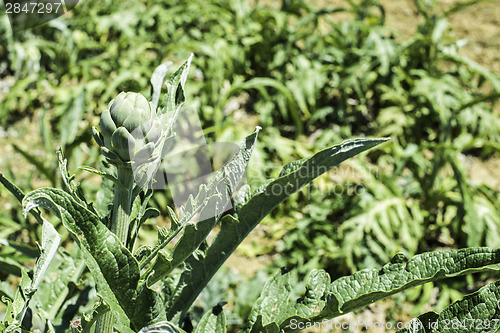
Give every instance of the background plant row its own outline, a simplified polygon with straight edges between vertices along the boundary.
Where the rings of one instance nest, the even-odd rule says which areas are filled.
[[[3,90],[0,94],[0,120],[7,130],[28,117],[40,124],[40,136],[23,139],[10,138],[7,145],[25,157],[26,172],[22,177],[13,172],[8,175],[27,191],[43,183],[59,184],[54,148],[62,146],[74,172],[78,166],[98,163],[97,147],[91,143],[90,129],[107,103],[120,91],[139,91],[149,94],[149,74],[164,60],[180,61],[195,52],[187,99],[200,116],[207,136],[212,141],[237,141],[257,124],[264,128],[249,169],[249,185],[256,186],[277,172],[275,165],[308,155],[316,149],[355,136],[391,136],[391,142],[366,156],[328,174],[281,206],[264,223],[254,244],[243,248],[247,255],[273,255],[278,266],[296,266],[301,274],[317,267],[325,268],[334,277],[385,263],[398,251],[410,255],[429,250],[475,246],[499,247],[500,202],[498,180],[473,181],[471,168],[479,161],[499,161],[500,117],[495,108],[500,92],[500,76],[459,54],[461,44],[452,37],[446,17],[468,7],[452,6],[444,9],[426,1],[413,1],[421,21],[413,35],[404,38],[385,24],[385,8],[377,1],[362,0],[331,8],[315,7],[302,0],[250,4],[245,1],[140,1],[127,3],[112,1],[82,2],[69,15],[29,31],[12,34],[5,16],[1,22],[0,64]],[[2,210],[0,237],[18,245],[25,242],[30,246],[19,252],[2,245],[0,256],[4,276],[18,272],[12,259],[29,264],[36,255],[37,228],[25,220],[14,204]],[[217,293],[230,297],[231,287],[252,290],[252,283],[241,284],[239,276],[228,275],[206,295],[202,295],[200,305]],[[474,288],[473,280],[443,289],[439,307],[458,297],[454,290]],[[169,192],[158,192],[153,199],[165,217]],[[244,318],[253,300],[249,297],[233,304],[238,313]],[[84,190],[91,196],[104,195],[92,181]],[[423,289],[422,305],[432,296]]]

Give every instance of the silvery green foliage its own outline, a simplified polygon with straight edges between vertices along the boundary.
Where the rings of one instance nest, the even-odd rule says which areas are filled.
[[[257,189],[245,186],[238,192],[239,180],[248,163],[258,136],[259,128],[242,141],[234,156],[189,198],[177,215],[170,208],[171,227],[159,229],[157,246],[135,248],[135,239],[141,224],[149,217],[156,216],[157,212],[146,207],[153,190],[137,186],[133,187],[129,234],[126,242],[121,241],[106,224],[110,217],[101,215],[83,196],[66,168],[66,161],[60,157],[60,168],[68,191],[52,188],[40,188],[25,195],[0,174],[0,181],[21,200],[25,214],[32,213],[44,224],[42,239],[42,253],[35,267],[33,279],[23,270],[23,278],[17,293],[9,302],[8,312],[0,327],[13,331],[18,330],[29,302],[55,252],[59,240],[52,227],[38,215],[38,208],[45,208],[59,218],[78,246],[83,261],[93,276],[98,294],[102,299],[82,321],[77,331],[89,332],[93,323],[108,311],[113,312],[115,329],[121,332],[163,333],[184,332],[179,325],[199,294],[233,251],[272,209],[316,178],[347,159],[386,141],[386,139],[354,139],[322,150],[310,157],[284,166],[280,174]],[[500,261],[499,251],[487,248],[471,248],[458,250],[424,253],[409,259],[398,253],[389,263],[379,269],[366,270],[334,280],[323,269],[310,272],[302,298],[297,299],[292,296],[288,272],[279,272],[270,279],[253,307],[243,332],[294,332],[299,330],[297,324],[330,319],[360,308],[411,287],[449,277],[495,268]],[[166,81],[167,94],[157,111],[154,106],[168,66],[162,66],[155,72],[153,86],[153,104],[137,93],[122,93],[111,102],[101,118],[101,133],[94,129],[94,135],[106,158],[118,168],[130,166],[136,156],[147,150],[146,163],[161,157],[164,143],[174,138],[173,126],[184,100],[183,89],[189,67],[190,59]],[[469,316],[491,320],[495,319],[500,290],[495,283],[447,308],[441,315],[420,316],[415,322],[430,318],[464,318]],[[214,307],[203,316],[194,332],[226,332],[226,319],[222,300],[213,299]],[[234,212],[223,215],[217,208],[214,214],[203,214],[208,210],[227,205],[232,199]],[[114,175],[107,171],[93,171],[115,182],[115,189],[121,185]],[[205,239],[219,221],[220,229],[212,243]],[[138,144],[132,133],[138,127],[146,134]],[[182,271],[178,279],[167,279],[175,269]],[[167,246],[179,235],[175,244],[167,250]],[[441,326],[428,332],[443,332]],[[235,196],[223,195],[221,188]],[[205,220],[199,216],[213,216]]]
[[[408,260],[401,254],[396,255],[391,262],[379,269],[363,270],[349,276],[330,281],[330,277],[324,270],[316,270],[310,273],[306,286],[305,296],[298,300],[291,297],[291,287],[288,281],[290,273],[278,273],[267,283],[261,296],[257,301],[253,308],[249,319],[251,331],[279,332],[284,331],[298,331],[293,327],[300,327],[299,323],[316,322],[337,317],[373,303],[410,287],[441,279],[484,270],[486,266],[500,263],[500,251],[487,248],[471,248],[466,249],[425,253],[415,256]]]
[[[162,135],[162,125],[153,108],[152,104],[142,95],[138,93],[128,92],[122,92],[113,100],[109,104],[106,110],[102,113],[100,121],[100,127],[102,132],[102,136],[97,136],[102,149],[112,161],[119,159],[124,162],[128,162],[137,158],[141,159],[152,155],[152,152],[159,146]],[[135,138],[133,134],[139,134]]]

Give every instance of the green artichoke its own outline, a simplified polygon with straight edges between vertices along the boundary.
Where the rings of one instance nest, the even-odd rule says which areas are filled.
[[[152,106],[142,94],[130,92],[121,92],[118,96],[109,103],[107,108],[102,114],[100,120],[100,127],[102,134],[98,132],[94,127],[93,131],[95,140],[100,145],[104,155],[108,161],[116,165],[121,165],[142,164],[158,159],[163,145],[164,134],[162,128],[162,123]]]

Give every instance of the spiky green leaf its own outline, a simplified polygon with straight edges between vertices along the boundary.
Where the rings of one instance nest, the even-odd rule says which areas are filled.
[[[417,317],[420,323],[424,330],[416,331],[405,329],[397,331],[397,333],[415,332],[430,333],[445,333],[496,332],[500,327],[500,314],[498,310],[500,301],[500,280],[484,287],[479,290],[448,306],[438,315],[434,313],[430,320],[425,321],[420,319],[428,314]]]
[[[415,256],[408,260],[401,254],[396,255],[391,262],[379,269],[373,269],[360,271],[352,275],[340,278],[330,283],[327,277],[323,271],[314,271],[310,276],[307,284],[305,296],[297,300],[290,299],[290,293],[286,292],[288,283],[286,274],[276,274],[271,282],[267,284],[261,297],[256,303],[250,317],[251,324],[265,327],[273,327],[277,325],[286,331],[295,332],[299,322],[316,322],[337,317],[346,313],[351,312],[406,289],[429,282],[493,268],[491,265],[500,264],[500,250],[493,250],[489,248],[470,248],[466,249],[424,253]],[[267,288],[272,283],[283,287],[277,288]]]
[[[236,189],[244,175],[246,167],[248,163],[256,141],[259,129],[243,140],[235,154],[229,162],[214,173],[209,183],[201,186],[198,194],[194,199],[190,196],[187,204],[180,209],[180,215],[178,223],[180,227],[185,226],[183,235],[178,241],[170,254],[163,252],[159,254],[159,251],[167,245],[171,238],[170,236],[158,246],[154,250],[150,257],[154,257],[157,252],[159,256],[152,269],[152,273],[148,278],[148,284],[151,285],[160,280],[191,255],[206,238],[218,220],[225,207],[230,203],[231,195]],[[197,224],[186,224],[199,212]],[[203,216],[208,216],[208,219],[202,219]]]
[[[139,268],[137,262],[129,251],[123,246],[119,240],[100,220],[98,216],[77,202],[68,194],[62,190],[47,188],[41,188],[26,195],[23,201],[23,207],[25,214],[34,208],[42,207],[51,211],[62,221],[82,250],[82,255],[96,282],[99,293],[110,306],[116,317],[116,324],[118,328],[129,331],[130,324],[134,327],[139,329],[153,322],[164,319],[164,311],[158,295],[149,289],[138,285],[139,279]]]
[[[288,197],[319,176],[347,159],[388,140],[386,139],[359,139],[355,140],[349,140],[337,145],[319,152],[307,159],[290,163],[284,167],[279,177],[267,183],[261,187],[251,196],[247,196],[248,201],[238,203],[237,217],[226,215],[221,221],[221,229],[214,241],[208,249],[205,256],[191,257],[187,260],[189,269],[184,272],[178,285],[175,299],[167,314],[169,319],[179,316],[186,311],[209,280],[213,276],[223,263],[242,241],[272,209],[282,202]]]

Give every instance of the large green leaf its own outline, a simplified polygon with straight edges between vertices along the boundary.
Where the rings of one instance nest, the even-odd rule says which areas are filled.
[[[119,329],[130,331],[129,320],[133,326],[138,329],[156,321],[164,319],[164,310],[157,294],[142,286],[138,286],[139,278],[139,265],[132,255],[121,243],[117,237],[100,221],[99,217],[77,202],[68,194],[62,190],[47,188],[41,188],[26,195],[23,201],[23,207],[25,214],[34,208],[41,207],[48,209],[58,216],[81,248],[83,257],[96,282],[99,293],[110,306],[116,317],[116,324]]]
[[[236,216],[226,215],[221,221],[221,229],[214,241],[208,249],[205,256],[191,256],[186,262],[189,267],[182,275],[176,291],[176,296],[167,315],[169,319],[180,316],[187,310],[210,279],[215,274],[222,264],[246,237],[271,210],[291,195],[320,175],[347,159],[388,140],[386,139],[358,139],[346,141],[340,144],[321,151],[309,158],[287,164],[280,173],[279,177],[262,186],[252,195],[244,196],[235,208]]]
[[[159,281],[190,256],[206,238],[214,226],[218,222],[220,214],[229,203],[231,198],[231,194],[235,192],[244,174],[256,141],[259,130],[259,129],[244,139],[230,161],[215,172],[207,185],[200,186],[200,190],[195,199],[190,196],[186,205],[181,208],[179,214],[179,228],[185,226],[183,234],[174,247],[170,254],[159,251],[169,243],[172,237],[168,237],[158,246],[153,251],[149,257],[154,257],[158,252],[159,254],[156,261],[152,268],[152,273],[148,278],[148,284],[151,285]],[[188,223],[198,212],[200,216],[210,216],[210,218],[201,221],[199,216],[197,223]]]
[[[278,178],[259,188],[251,197],[248,202],[242,205],[237,211],[237,217],[242,225],[248,225],[244,228],[249,232],[275,207],[296,192],[319,176],[347,159],[356,155],[388,140],[389,139],[356,139],[345,141],[339,145],[328,148],[321,151],[309,158],[298,161],[292,162],[284,166]]]
[[[391,262],[380,269],[373,269],[360,271],[352,275],[340,278],[330,283],[328,275],[322,270],[312,272],[309,277],[304,297],[296,300],[290,298],[287,274],[277,273],[266,286],[262,295],[256,303],[249,318],[252,327],[257,325],[267,330],[273,327],[278,327],[283,330],[293,332],[298,331],[299,323],[312,322],[319,322],[325,319],[330,319],[361,308],[389,296],[414,286],[441,279],[480,271],[493,268],[488,266],[500,263],[500,249],[493,250],[489,248],[470,248],[466,249],[424,253],[413,257],[408,262],[402,254],[396,255]]]
[[[500,313],[498,309],[500,301],[500,280],[482,288],[477,292],[467,295],[463,299],[453,303],[446,308],[438,315],[432,312],[420,316],[414,319],[416,330],[406,328],[397,331],[397,333],[415,332],[430,333],[441,333],[496,332],[500,327]],[[430,321],[421,319],[429,317],[433,318]]]
[[[12,320],[11,324],[21,323],[30,302],[34,294],[37,290],[51,262],[55,255],[61,240],[61,236],[57,232],[53,226],[41,216],[38,211],[34,211],[33,214],[42,224],[42,237],[40,247],[40,253],[34,266],[32,278],[29,278],[24,267],[19,266],[22,278],[18,291],[13,300],[9,302],[9,305],[5,321]],[[20,202],[25,197],[21,190],[11,183],[0,174],[0,180],[16,197]]]

